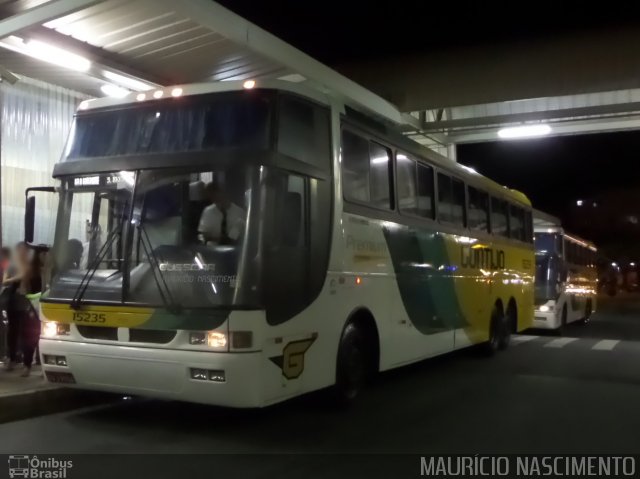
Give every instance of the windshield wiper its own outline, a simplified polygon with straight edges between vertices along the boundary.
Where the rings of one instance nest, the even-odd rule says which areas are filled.
[[[87,270],[74,294],[74,296],[70,304],[72,309],[79,309],[81,301],[94,275],[109,249],[122,229],[122,223],[120,226],[111,232],[102,246],[96,255],[92,263],[88,266]]]
[[[174,314],[179,314],[182,310],[182,304],[176,303],[169,287],[160,269],[158,259],[154,251],[143,223],[140,221],[137,225],[140,240],[144,251],[150,263],[153,277],[161,297],[163,303],[166,310]]]

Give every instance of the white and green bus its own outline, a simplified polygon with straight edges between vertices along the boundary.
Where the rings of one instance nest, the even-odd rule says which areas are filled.
[[[114,99],[84,101],[77,113],[64,156],[54,169],[59,206],[53,251],[54,267],[50,287],[40,300],[44,328],[39,348],[47,380],[76,387],[237,407],[259,407],[331,386],[339,399],[352,399],[373,374],[481,342],[489,353],[507,346],[512,333],[532,326],[534,267],[532,213],[528,199],[424,148],[403,136],[389,119],[321,91],[284,81],[263,81],[250,90],[241,82],[188,85]],[[26,231],[33,231],[32,213],[26,215]]]

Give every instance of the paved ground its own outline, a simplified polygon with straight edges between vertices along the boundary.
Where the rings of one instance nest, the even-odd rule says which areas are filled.
[[[260,411],[239,411],[172,402],[137,400],[29,419],[0,425],[0,453],[106,453],[110,452],[179,453],[273,453],[277,452],[420,453],[637,453],[640,449],[640,300],[640,296],[619,298],[603,302],[600,315],[587,325],[570,327],[565,337],[534,333],[517,338],[509,350],[490,359],[479,357],[474,351],[463,351],[384,374],[353,410],[339,412],[327,410],[317,394]]]

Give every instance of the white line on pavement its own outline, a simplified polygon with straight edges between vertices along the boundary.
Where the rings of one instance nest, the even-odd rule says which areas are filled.
[[[515,344],[521,344],[535,339],[539,337],[540,336],[530,335],[515,335],[511,337]]]
[[[616,345],[620,342],[620,340],[616,340],[604,339],[595,344],[592,348],[593,350],[610,351],[614,349]]]
[[[561,348],[572,342],[576,341],[578,338],[563,337],[561,338],[553,339],[553,340],[545,344],[544,347],[555,348]]]

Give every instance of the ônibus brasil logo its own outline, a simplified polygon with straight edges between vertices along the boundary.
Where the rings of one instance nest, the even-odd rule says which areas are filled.
[[[51,479],[63,479],[67,478],[67,470],[73,467],[72,460],[62,460],[50,457],[42,459],[37,456],[21,455],[10,455],[8,460],[9,478],[16,478]]]

